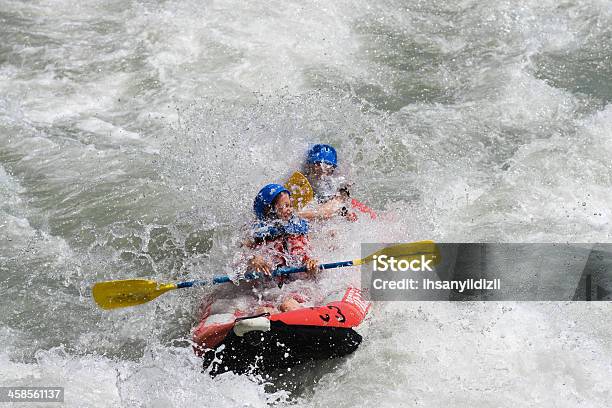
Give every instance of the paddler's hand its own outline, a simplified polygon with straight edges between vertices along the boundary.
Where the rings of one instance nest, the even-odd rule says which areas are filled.
[[[345,216],[348,221],[352,222],[356,222],[358,218],[356,213],[354,212],[350,211],[348,212],[347,212]]]
[[[317,260],[313,259],[309,259],[305,262],[306,270],[307,274],[311,276],[315,276],[319,271],[319,266]]]
[[[250,269],[254,270],[254,271],[262,273],[266,276],[271,276],[271,266],[264,260],[262,256],[258,255],[254,255],[249,262]]]

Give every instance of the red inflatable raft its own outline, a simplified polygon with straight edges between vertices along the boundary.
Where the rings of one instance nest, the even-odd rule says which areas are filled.
[[[204,318],[193,331],[194,351],[204,358],[205,367],[212,365],[210,372],[213,376],[228,371],[239,373],[254,372],[267,372],[277,369],[290,367],[310,361],[344,356],[356,350],[363,338],[352,329],[363,321],[370,307],[370,303],[362,298],[360,289],[351,287],[346,290],[341,300],[317,307],[308,307],[283,313],[251,316],[235,316],[228,322],[215,322],[214,315],[210,316],[210,305],[204,312]]]

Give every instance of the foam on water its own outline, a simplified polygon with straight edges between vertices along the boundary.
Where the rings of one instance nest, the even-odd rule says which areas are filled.
[[[411,304],[395,303],[376,308],[372,316],[366,342],[362,345],[361,352],[354,355],[344,367],[325,376],[317,386],[313,398],[305,402],[307,406],[352,406],[344,397],[350,395],[362,404],[389,407],[408,404],[419,406],[439,405],[497,407],[530,406],[555,406],[570,407],[578,405],[604,406],[611,393],[606,383],[611,371],[608,360],[600,358],[612,348],[608,329],[593,321],[605,316],[610,308],[606,305],[539,303],[495,303]],[[385,320],[386,325],[374,323]]]
[[[255,193],[265,182],[282,181],[298,166],[309,143],[324,141],[338,147],[342,171],[356,182],[354,195],[382,213],[379,221],[338,222],[321,229],[313,239],[316,257],[324,262],[359,257],[359,242],[411,241],[429,238],[451,241],[609,241],[610,237],[612,89],[610,85],[612,9],[607,1],[512,1],[344,2],[196,2],[42,1],[28,2],[4,1],[0,16],[0,276],[0,362],[3,383],[65,386],[67,406],[264,406],[271,403],[313,406],[345,405],[564,406],[606,406],[610,398],[610,306],[567,303],[377,304],[363,327],[364,343],[356,354],[338,362],[307,367],[286,382],[226,375],[210,380],[192,353],[187,340],[205,290],[175,291],[141,307],[107,312],[97,309],[90,296],[90,285],[101,280],[143,277],[164,281],[190,280],[229,271]],[[319,284],[325,292],[357,276],[355,270],[328,272]]]
[[[287,393],[282,391],[265,393],[263,385],[249,378],[226,374],[214,380],[201,372],[201,361],[187,348],[150,346],[137,361],[117,360],[93,353],[79,356],[70,355],[62,346],[37,352],[33,363],[22,363],[15,361],[20,347],[12,347],[21,334],[5,329],[1,332],[3,348],[0,352],[0,362],[3,368],[3,382],[17,386],[59,386],[65,388],[65,403],[69,406],[106,407],[128,406],[171,407],[230,406],[234,405],[260,407],[287,399]]]

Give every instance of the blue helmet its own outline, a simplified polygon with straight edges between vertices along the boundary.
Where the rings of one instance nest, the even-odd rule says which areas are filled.
[[[325,144],[314,144],[309,150],[307,154],[307,163],[311,164],[322,163],[328,164],[334,167],[338,166],[337,165],[337,155],[336,151],[332,146]]]
[[[290,195],[290,191],[283,186],[279,184],[268,184],[261,189],[254,200],[253,209],[258,219],[264,219],[266,214],[266,209],[271,206],[274,200],[280,193],[285,192]]]

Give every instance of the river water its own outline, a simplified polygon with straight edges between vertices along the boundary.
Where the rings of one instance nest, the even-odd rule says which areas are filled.
[[[94,282],[138,277],[166,281],[194,279],[227,272],[258,188],[267,182],[284,180],[299,164],[309,143],[328,142],[338,148],[342,170],[355,181],[355,195],[385,215],[381,221],[337,222],[334,252],[324,242],[315,249],[322,261],[357,258],[361,242],[401,242],[429,239],[451,242],[610,242],[612,188],[612,4],[607,1],[343,1],[136,1],[0,1],[0,385],[65,386],[67,406],[81,407],[326,406],[449,406],[462,407],[569,406],[607,407],[612,396],[612,328],[609,303],[403,302],[377,303],[361,329],[365,341],[355,354],[340,361],[302,370],[286,383],[228,374],[212,379],[205,375],[187,343],[204,290],[173,291],[144,306],[107,312],[96,308],[89,293]]]

